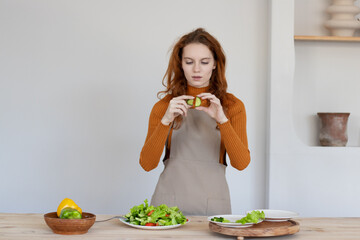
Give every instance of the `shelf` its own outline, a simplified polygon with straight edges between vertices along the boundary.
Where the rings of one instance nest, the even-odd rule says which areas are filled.
[[[294,40],[301,41],[326,41],[345,42],[360,42],[360,37],[349,37],[331,36],[311,36],[299,35],[295,35],[294,38]]]

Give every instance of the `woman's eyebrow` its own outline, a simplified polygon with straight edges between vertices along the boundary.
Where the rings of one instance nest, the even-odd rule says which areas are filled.
[[[201,58],[201,60],[209,60],[212,58],[210,57],[204,57],[206,58]],[[192,58],[188,57],[184,57],[184,59],[194,60]]]

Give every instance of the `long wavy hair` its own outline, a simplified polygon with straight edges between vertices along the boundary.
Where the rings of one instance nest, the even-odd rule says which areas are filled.
[[[220,100],[225,112],[227,108],[226,101],[227,82],[225,76],[226,58],[223,50],[219,42],[210,34],[202,28],[199,28],[181,37],[175,44],[171,53],[167,70],[163,78],[162,82],[166,89],[166,90],[158,92],[158,98],[162,95],[171,95],[171,97],[175,97],[187,94],[187,83],[182,66],[182,56],[184,47],[192,43],[200,43],[206,45],[212,53],[215,61],[216,67],[213,72],[209,82],[209,92],[215,95]],[[181,126],[182,118],[180,114],[179,116],[175,118],[173,127],[176,129]]]

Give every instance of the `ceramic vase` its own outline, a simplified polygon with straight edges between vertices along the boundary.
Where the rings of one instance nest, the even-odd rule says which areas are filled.
[[[326,21],[324,25],[330,30],[331,35],[336,36],[344,36],[349,37],[354,36],[355,31],[360,28],[360,21],[355,18],[356,14],[360,13],[360,8],[354,5],[354,0],[333,0],[332,5],[328,7],[326,11],[331,15],[330,20]]]
[[[320,130],[319,139],[321,146],[346,146],[348,140],[347,129],[347,124],[350,113],[317,113],[320,119]]]

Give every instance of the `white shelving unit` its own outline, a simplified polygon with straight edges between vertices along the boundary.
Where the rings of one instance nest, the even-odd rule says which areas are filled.
[[[330,36],[318,36],[300,35],[295,35],[294,38],[295,41],[322,41],[341,42],[360,42],[360,37],[348,37]]]

